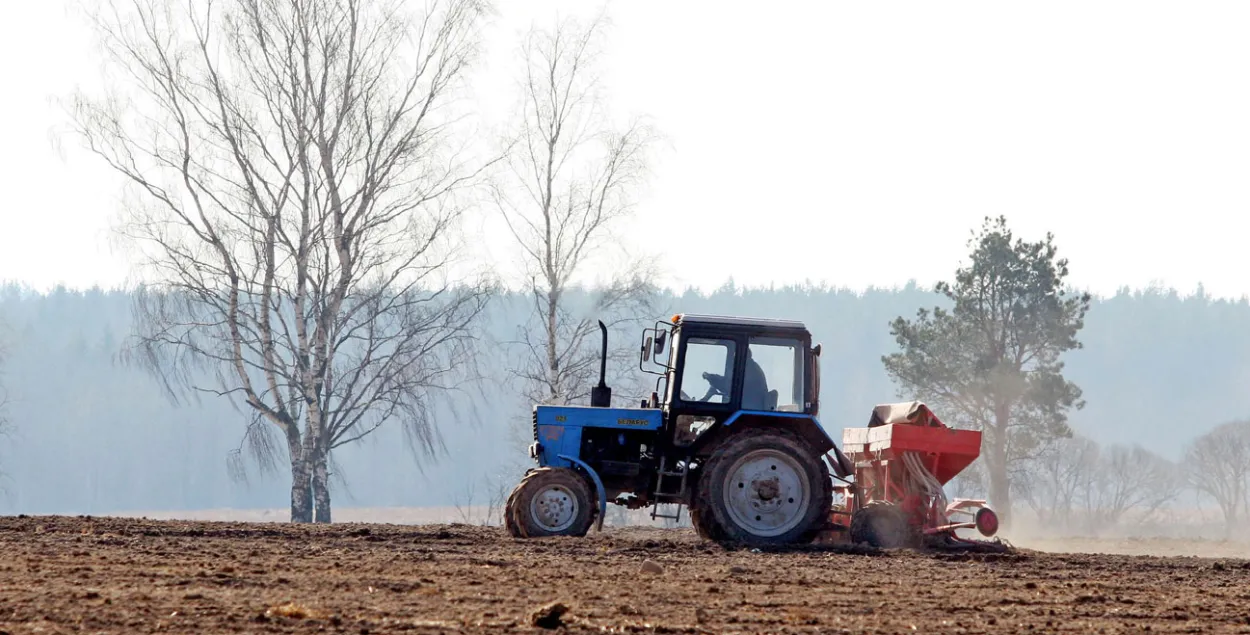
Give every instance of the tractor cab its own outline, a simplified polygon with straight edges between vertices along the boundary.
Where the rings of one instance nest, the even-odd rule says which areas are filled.
[[[661,408],[675,447],[691,447],[705,433],[718,426],[733,425],[744,418],[748,421],[813,418],[818,414],[819,386],[819,346],[812,348],[811,335],[803,323],[789,320],[692,314],[678,314],[668,323],[657,323],[656,328],[644,329],[644,341],[640,357],[640,370],[659,376],[649,407]]]

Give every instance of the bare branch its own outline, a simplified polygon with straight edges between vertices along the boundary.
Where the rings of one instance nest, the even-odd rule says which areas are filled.
[[[613,232],[632,215],[635,191],[647,173],[647,151],[658,135],[640,120],[618,129],[603,111],[597,66],[599,46],[607,20],[601,15],[584,26],[573,20],[560,21],[550,29],[531,29],[520,50],[523,62],[517,118],[512,134],[500,142],[508,151],[506,163],[490,188],[493,200],[523,258],[528,291],[533,303],[532,319],[520,327],[513,347],[517,354],[510,369],[528,397],[539,403],[573,403],[586,399],[596,378],[599,354],[597,319],[615,326],[654,317],[654,273],[637,261],[611,268],[617,272],[592,292],[589,306],[573,306],[569,293],[594,264],[610,265],[605,257],[619,246]],[[617,336],[612,357],[626,360],[633,354],[634,338]]]

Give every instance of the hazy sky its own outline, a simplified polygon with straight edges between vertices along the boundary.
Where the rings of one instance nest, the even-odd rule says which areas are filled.
[[[669,139],[628,240],[635,248],[662,255],[671,284],[716,287],[731,276],[742,285],[815,281],[856,288],[931,281],[950,274],[965,252],[968,233],[986,215],[1006,214],[1018,233],[1036,238],[1051,230],[1072,264],[1074,283],[1100,293],[1158,283],[1188,291],[1201,281],[1216,296],[1250,295],[1244,246],[1250,200],[1250,2],[853,3],[633,1],[609,4],[615,24],[606,65],[615,109],[650,115]],[[72,145],[57,151],[51,137],[62,115],[48,100],[96,77],[90,35],[59,0],[7,3],[0,25],[0,141],[0,184],[7,195],[0,221],[0,280],[21,280],[36,287],[122,284],[129,272],[124,253],[110,251],[108,227],[118,205],[118,182],[101,164]],[[589,2],[504,0],[476,93],[484,112],[499,114],[512,98],[509,72],[519,29]]]

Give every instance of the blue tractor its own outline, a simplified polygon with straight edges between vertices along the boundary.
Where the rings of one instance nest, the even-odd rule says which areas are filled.
[[[504,516],[510,535],[519,538],[565,535],[582,536],[596,523],[601,529],[608,502],[634,509],[652,507],[651,516],[678,519],[684,505],[699,536],[713,540],[756,545],[808,543],[830,524],[834,475],[845,480],[854,468],[818,422],[820,349],[803,323],[787,320],[683,314],[644,330],[639,370],[657,375],[656,390],[636,408],[611,408],[611,389],[604,384],[608,332],[602,323],[603,347],[599,385],[592,389],[591,406],[536,405],[533,410],[533,442],[529,453],[539,467],[530,469],[509,496]],[[660,513],[660,504],[677,504],[675,514]]]

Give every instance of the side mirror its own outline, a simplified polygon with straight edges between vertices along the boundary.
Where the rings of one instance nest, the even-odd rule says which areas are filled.
[[[667,333],[662,331],[656,335],[654,350],[654,354],[657,358],[664,351]]]
[[[642,358],[644,362],[650,361],[651,355],[652,341],[652,337],[648,336],[645,341],[642,348]]]

